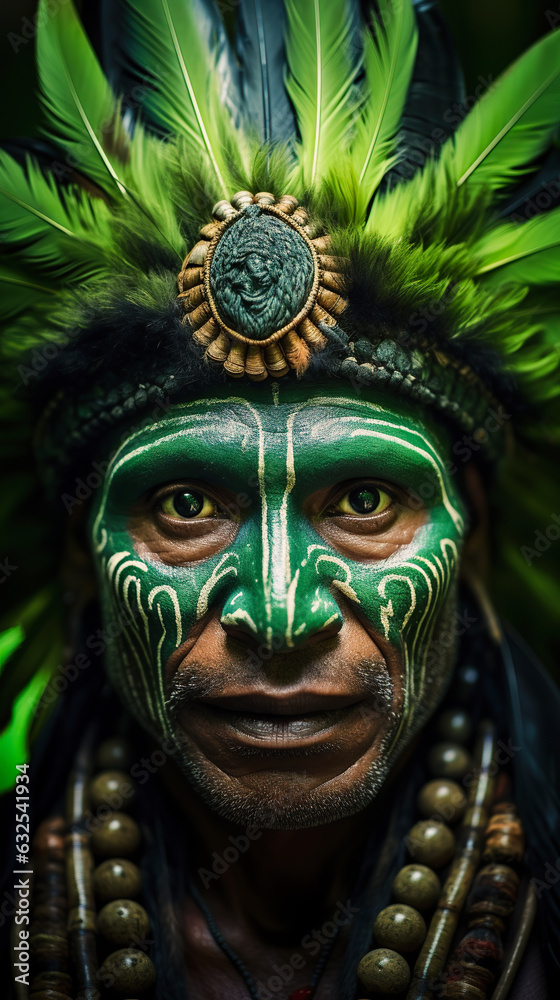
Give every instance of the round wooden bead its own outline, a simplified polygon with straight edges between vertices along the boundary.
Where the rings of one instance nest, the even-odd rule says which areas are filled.
[[[122,997],[128,997],[137,994],[143,995],[155,985],[156,975],[153,963],[145,953],[136,949],[126,948],[111,953],[104,961],[99,971],[99,979],[101,986],[106,982],[112,984],[113,991]]]
[[[471,757],[461,744],[450,742],[442,742],[434,745],[430,750],[428,756],[428,765],[433,776],[455,780],[463,777],[472,765]]]
[[[424,865],[418,864],[405,865],[397,874],[392,885],[392,892],[395,899],[400,903],[404,903],[421,911],[432,908],[436,904],[441,892],[441,884],[439,878],[433,870]]]
[[[96,896],[101,903],[124,898],[135,898],[140,894],[142,885],[140,871],[134,863],[124,858],[114,858],[103,862],[95,869],[93,879]]]
[[[119,738],[113,738],[105,740],[101,743],[97,751],[96,758],[96,765],[98,769],[114,769],[125,770],[129,768],[133,761],[133,751],[131,745],[127,740]]]
[[[136,851],[140,843],[140,830],[136,821],[123,812],[115,812],[104,820],[96,831],[91,835],[91,848],[96,856],[107,858],[117,855],[126,857]]]
[[[373,993],[382,993],[393,995],[400,993],[408,986],[410,979],[410,972],[409,967],[405,959],[395,951],[384,948],[378,948],[366,954],[359,963],[357,971],[358,978],[365,989]]]
[[[134,785],[128,774],[119,770],[106,770],[97,775],[92,781],[89,787],[90,800],[92,809],[96,810],[101,806],[107,805],[114,810],[127,810],[134,800],[136,793]]]
[[[377,942],[381,947],[393,949],[403,953],[414,951],[423,943],[426,933],[426,923],[418,911],[412,907],[398,902],[387,907],[379,913],[374,923],[373,932]]]
[[[456,741],[462,744],[468,742],[472,733],[472,724],[471,719],[468,713],[461,709],[447,709],[442,712],[437,719],[436,726],[436,731],[441,739],[447,741]]]
[[[436,817],[441,817],[445,822],[453,824],[461,819],[466,807],[466,797],[460,786],[452,780],[441,778],[432,780],[422,787],[418,796],[417,803],[419,811],[425,818]]]
[[[434,868],[442,867],[450,861],[455,851],[455,839],[451,830],[441,822],[429,819],[420,821],[413,826],[407,835],[406,842],[411,856],[418,862]]]
[[[128,899],[117,899],[106,904],[99,912],[97,918],[97,929],[110,944],[117,948],[138,947],[148,936],[150,929],[150,924],[148,916],[144,908],[136,902]]]

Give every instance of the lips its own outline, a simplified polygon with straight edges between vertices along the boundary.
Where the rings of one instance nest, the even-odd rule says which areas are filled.
[[[335,729],[345,725],[356,716],[357,706],[363,702],[363,695],[335,695],[306,691],[288,693],[264,694],[260,692],[249,692],[227,696],[202,699],[192,705],[188,713],[191,726],[196,715],[205,719],[207,726],[218,732],[228,733],[237,741],[261,746],[265,744],[278,750],[282,747],[299,745],[304,746],[327,737]]]
[[[285,716],[322,712],[347,708],[361,700],[363,696],[358,694],[338,695],[302,690],[287,694],[283,693],[267,694],[260,692],[248,692],[200,700],[202,705],[232,712]]]

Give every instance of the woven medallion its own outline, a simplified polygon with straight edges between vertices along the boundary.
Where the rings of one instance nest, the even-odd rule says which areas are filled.
[[[347,303],[342,296],[344,259],[328,255],[331,237],[316,234],[310,227],[307,213],[292,196],[284,196],[277,201],[270,193],[238,192],[230,202],[222,201],[213,208],[214,222],[201,228],[201,239],[186,258],[178,279],[179,295],[195,340],[205,346],[208,360],[221,364],[234,378],[246,374],[255,381],[286,375],[291,367],[299,374],[308,366],[311,351],[321,349],[328,341],[318,324],[333,325]]]

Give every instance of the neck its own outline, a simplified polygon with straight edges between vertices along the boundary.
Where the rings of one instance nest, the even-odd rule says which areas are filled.
[[[325,825],[298,830],[262,830],[255,827],[242,828],[224,819],[205,804],[172,763],[162,769],[163,779],[183,818],[188,821],[191,882],[212,911],[226,910],[232,917],[249,925],[264,939],[280,941],[286,937],[300,937],[312,927],[332,918],[339,907],[347,904],[357,877],[367,840],[372,828],[372,807],[357,814]],[[381,806],[378,801],[374,806],[377,812]]]

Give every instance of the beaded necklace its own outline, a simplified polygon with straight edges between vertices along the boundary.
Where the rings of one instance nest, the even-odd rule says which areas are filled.
[[[440,996],[470,1000],[499,1000],[506,995],[532,927],[535,910],[534,893],[527,891],[512,959],[494,984],[503,956],[502,936],[515,906],[519,888],[518,868],[524,853],[523,831],[514,805],[503,796],[508,783],[497,776],[495,724],[487,720],[480,723],[472,757],[468,749],[472,726],[467,710],[452,706],[439,713],[434,723],[438,739],[428,751],[427,764],[432,776],[417,794],[420,817],[404,838],[411,860],[396,874],[391,889],[394,901],[379,912],[373,923],[372,948],[360,960],[356,973],[362,990],[371,996],[397,996],[411,1000]],[[130,749],[122,739],[104,740],[95,756],[98,773],[93,775],[93,733],[85,736],[70,777],[67,817],[50,817],[39,826],[34,841],[34,882],[30,947],[32,958],[31,996],[36,1000],[56,995],[57,1000],[73,997],[76,987],[84,996],[101,997],[99,989],[109,987],[120,997],[151,996],[157,973],[148,955],[150,920],[140,901],[141,875],[135,862],[141,839],[140,826],[128,813],[137,793],[128,773]],[[197,890],[191,885],[191,895],[203,913],[214,940],[240,974],[251,1000],[258,1000],[258,989],[241,959],[225,941]],[[291,993],[290,1000],[312,1000],[337,939],[335,934],[323,946],[309,985]],[[441,871],[448,870],[442,887]]]

